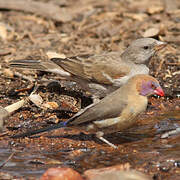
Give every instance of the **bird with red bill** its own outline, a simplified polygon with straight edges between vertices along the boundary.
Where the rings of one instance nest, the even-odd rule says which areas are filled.
[[[160,96],[164,96],[164,93],[158,81],[154,77],[147,75],[143,74],[139,74],[132,77],[123,85],[120,88],[108,95],[97,103],[92,104],[79,112],[69,119],[67,121],[52,125],[52,126],[26,132],[22,134],[18,134],[10,137],[17,138],[28,137],[37,134],[55,129],[61,128],[72,127],[87,131],[88,133],[95,134],[97,138],[101,140],[114,148],[118,147],[103,137],[104,134],[114,133],[115,132],[122,131],[132,126],[136,123],[137,118],[140,114],[146,110],[148,102],[148,96],[156,94]]]

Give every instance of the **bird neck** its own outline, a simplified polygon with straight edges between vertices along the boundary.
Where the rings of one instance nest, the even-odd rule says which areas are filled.
[[[122,61],[130,63],[132,63],[132,58],[134,62],[134,60],[136,57],[131,55],[134,54],[130,52],[132,51],[128,48],[121,54]]]
[[[121,55],[122,61],[127,62],[133,64],[143,64],[148,65],[149,61],[153,54],[149,55],[150,56],[145,56],[144,53],[138,53],[138,49],[137,51],[131,47],[127,48]]]

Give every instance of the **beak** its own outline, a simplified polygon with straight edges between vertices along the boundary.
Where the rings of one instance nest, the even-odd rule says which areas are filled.
[[[155,46],[154,49],[156,51],[158,51],[164,48],[167,44],[167,43],[159,41]]]
[[[161,87],[159,87],[155,89],[154,92],[156,95],[163,96],[165,95],[164,92]]]

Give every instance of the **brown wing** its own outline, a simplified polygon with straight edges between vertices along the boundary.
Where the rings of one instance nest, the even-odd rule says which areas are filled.
[[[87,79],[90,79],[86,73],[85,75],[84,68],[84,61],[90,58],[91,57],[93,57],[93,55],[84,55],[80,56],[75,56],[67,58],[61,59],[63,58],[52,58],[51,61],[52,61],[61,67],[65,70],[69,72],[74,75]]]
[[[98,103],[90,106],[91,107],[87,108],[76,116],[69,120],[71,125],[76,125],[80,124],[94,121],[98,120],[102,120],[110,118],[118,117],[127,105],[127,99],[128,99],[126,95],[122,96],[121,97],[122,92],[124,94],[121,89],[118,89],[110,95],[107,96]]]
[[[113,52],[109,53],[108,53],[100,55],[87,55],[72,57],[64,59],[56,58],[55,58],[51,60],[60,66],[65,70],[76,76],[78,76],[87,80],[89,80],[104,84],[112,84],[111,78],[116,79],[122,77],[126,75],[130,72],[130,68],[126,63],[122,62],[121,58],[119,53]]]

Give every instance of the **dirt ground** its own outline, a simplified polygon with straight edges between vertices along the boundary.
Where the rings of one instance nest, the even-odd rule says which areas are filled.
[[[180,1],[158,0],[104,0],[100,1],[90,0],[60,0],[43,0],[29,1],[30,5],[18,6],[15,1],[10,2],[14,5],[10,5],[3,0],[1,0],[0,7],[0,105],[5,107],[29,95],[36,81],[40,86],[38,91],[44,101],[50,104],[51,108],[42,109],[30,102],[17,111],[7,120],[5,124],[7,135],[1,137],[1,146],[6,147],[19,152],[29,153],[36,152],[59,161],[62,166],[68,166],[72,167],[81,173],[88,169],[126,163],[130,163],[131,167],[149,175],[155,179],[178,179],[180,172],[179,165],[176,166],[172,163],[167,165],[167,160],[172,158],[175,162],[179,162],[179,158],[173,154],[168,155],[164,152],[162,156],[158,148],[154,151],[154,147],[159,147],[164,143],[168,145],[175,143],[178,147],[175,151],[179,151],[178,141],[180,135],[166,141],[157,140],[153,147],[149,147],[147,143],[151,144],[156,133],[154,127],[160,124],[160,120],[166,120],[172,125],[174,120],[178,125],[180,118],[180,59]],[[122,138],[117,134],[113,137],[109,137],[114,144],[118,145],[118,149],[114,150],[93,138],[84,136],[79,131],[72,129],[65,131],[61,129],[48,133],[44,133],[36,138],[28,138],[14,139],[8,138],[8,136],[31,128],[44,127],[62,120],[67,119],[72,116],[82,108],[93,102],[86,92],[83,92],[77,84],[60,79],[57,75],[49,73],[26,70],[17,70],[8,68],[8,61],[15,59],[47,59],[56,54],[67,57],[82,54],[94,53],[99,54],[105,51],[122,51],[134,40],[141,37],[152,37],[168,43],[165,49],[161,50],[156,56],[152,58],[149,65],[151,74],[159,80],[165,92],[166,96],[162,98],[153,97],[149,99],[149,104],[147,112],[142,115],[138,122],[138,126],[144,127],[139,129],[140,133],[147,133],[149,137],[138,137],[130,139]],[[56,167],[55,163],[45,163],[36,159],[38,169],[40,163],[45,164],[43,170],[51,166]],[[33,8],[32,2],[39,3],[39,9]],[[59,82],[47,84],[48,80],[58,80]],[[20,171],[18,177],[26,177]],[[42,172],[32,176],[38,178]],[[172,149],[166,149],[166,152],[172,152]],[[10,172],[5,167],[3,172]],[[60,138],[66,135],[71,138]],[[49,134],[56,137],[48,138]],[[132,128],[131,132],[136,132],[135,129]],[[155,153],[155,155],[149,154],[147,152]],[[47,3],[54,4],[52,7]],[[139,160],[144,158],[143,163]]]

